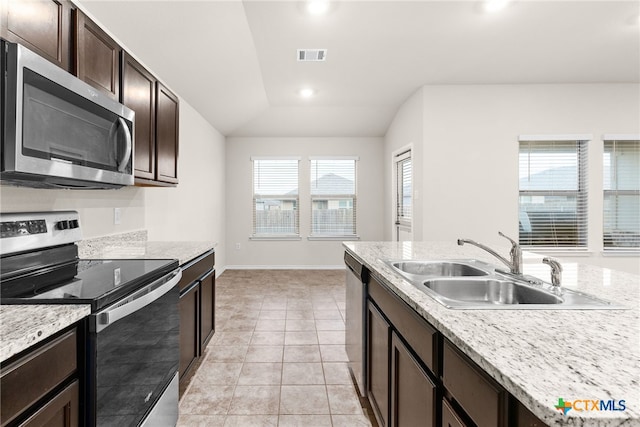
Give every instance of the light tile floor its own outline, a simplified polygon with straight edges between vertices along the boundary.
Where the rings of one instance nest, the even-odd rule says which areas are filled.
[[[228,270],[216,280],[216,331],[197,370],[180,402],[179,427],[204,426],[261,426],[348,427],[371,426],[369,419],[362,407],[348,371],[344,343],[345,271],[275,270]]]

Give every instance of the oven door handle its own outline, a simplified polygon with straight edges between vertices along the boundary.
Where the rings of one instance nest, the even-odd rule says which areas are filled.
[[[119,303],[102,311],[95,314],[96,322],[96,332],[98,333],[117,321],[139,310],[155,301],[171,290],[180,280],[182,276],[182,270],[179,268],[137,291]]]

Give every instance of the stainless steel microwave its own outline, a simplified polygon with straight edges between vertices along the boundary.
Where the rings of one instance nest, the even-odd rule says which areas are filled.
[[[134,183],[133,171],[134,135],[134,112],[126,107],[21,45],[0,40],[2,73],[0,118],[2,126],[1,139],[2,149],[0,179],[6,183],[35,187],[74,188],[116,188]]]

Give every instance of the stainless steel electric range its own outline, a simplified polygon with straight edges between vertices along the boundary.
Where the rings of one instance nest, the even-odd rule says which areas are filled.
[[[83,408],[84,426],[176,426],[178,414],[179,313],[178,308],[179,290],[177,285],[182,275],[177,260],[120,259],[116,260],[79,260],[77,243],[81,238],[78,213],[73,211],[0,214],[0,304],[86,304],[91,306],[91,314],[88,319],[85,352],[86,363]]]

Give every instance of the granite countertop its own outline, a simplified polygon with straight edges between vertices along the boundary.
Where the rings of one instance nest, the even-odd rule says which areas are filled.
[[[82,319],[90,314],[90,305],[0,305],[0,363],[12,356],[47,338]]]
[[[563,262],[563,286],[591,294],[627,307],[627,310],[460,310],[448,309],[397,275],[382,261],[392,259],[479,259],[498,266],[500,262],[484,251],[469,245],[461,247],[453,243],[421,242],[348,242],[343,245],[391,289],[544,422],[552,426],[640,426],[640,276],[593,266]],[[571,410],[565,415],[554,408],[560,397],[567,401],[580,400],[626,400],[626,411],[583,411]],[[524,272],[549,282],[550,268],[541,263],[541,255],[524,253]],[[496,248],[499,253],[508,254],[509,247]]]
[[[170,241],[148,241],[146,231],[141,231],[88,239],[79,242],[79,257],[85,259],[127,259],[131,258],[152,259],[178,259],[180,266],[217,246],[216,242],[202,241],[180,242]]]

